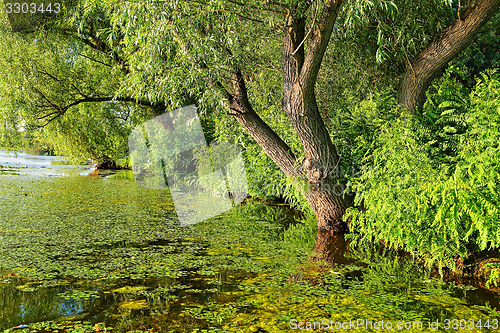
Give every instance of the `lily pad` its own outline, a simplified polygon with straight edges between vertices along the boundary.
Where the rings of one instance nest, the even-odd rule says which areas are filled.
[[[139,310],[148,307],[146,300],[134,300],[132,301],[127,301],[120,304],[119,305],[120,307],[128,309]]]
[[[31,284],[28,284],[24,285],[16,286],[15,288],[22,291],[26,292],[30,292],[35,290],[35,288],[33,288]]]
[[[134,293],[148,289],[148,287],[142,286],[127,286],[113,290],[113,292],[120,293]]]

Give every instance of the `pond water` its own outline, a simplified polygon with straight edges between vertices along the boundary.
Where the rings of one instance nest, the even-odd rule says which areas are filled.
[[[17,175],[48,176],[64,176],[76,173],[83,175],[87,174],[94,170],[93,165],[84,165],[76,167],[74,166],[68,165],[64,158],[57,156],[48,156],[43,154],[29,153],[22,151],[9,151],[0,149],[0,175]]]
[[[87,177],[50,163],[55,157],[11,156],[0,151],[0,163],[6,169],[17,167],[19,172],[7,171],[0,176],[0,331],[19,325],[27,325],[21,332],[265,332],[280,332],[321,322],[321,331],[343,331],[333,328],[335,324],[356,321],[355,332],[381,331],[373,326],[383,321],[396,327],[399,322],[413,325],[408,331],[437,331],[430,328],[437,322],[442,331],[454,331],[453,325],[462,332],[482,332],[500,326],[497,295],[475,287],[446,283],[424,271],[413,259],[370,246],[349,252],[345,239],[316,233],[314,218],[301,217],[283,205],[250,201],[219,216],[192,226],[180,227],[169,191],[145,189],[136,186],[130,173],[125,172],[105,177]],[[318,254],[311,257],[314,248]]]

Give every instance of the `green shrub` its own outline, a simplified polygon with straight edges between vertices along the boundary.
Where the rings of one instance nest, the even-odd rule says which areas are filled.
[[[365,169],[361,176],[350,180],[350,187],[356,191],[356,204],[363,203],[366,210],[350,209],[344,218],[352,218],[351,228],[356,234],[350,235],[357,240],[384,241],[392,248],[404,248],[424,256],[430,266],[434,263],[454,268],[456,256],[467,257],[467,247],[482,249],[500,247],[499,201],[500,159],[500,78],[493,70],[483,74],[472,93],[466,98],[451,100],[450,96],[457,96],[456,85],[446,76],[433,90],[444,98],[439,104],[427,103],[424,114],[440,111],[431,118],[424,119],[406,114],[401,119],[383,125],[375,144],[363,160]],[[451,124],[460,125],[460,130],[450,131]]]
[[[311,214],[307,214],[304,218],[299,221],[295,224],[290,225],[285,231],[283,237],[284,242],[292,247],[305,253],[310,253],[316,244],[316,236],[318,229],[315,215]]]

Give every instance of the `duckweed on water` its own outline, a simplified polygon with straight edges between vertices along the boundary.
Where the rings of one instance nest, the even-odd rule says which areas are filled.
[[[106,327],[105,323],[99,323],[93,324],[89,322],[81,322],[77,321],[71,322],[63,322],[59,323],[51,321],[46,321],[48,322],[43,322],[32,324],[30,328],[13,331],[16,332],[71,332],[76,333],[99,332],[112,332],[112,327]]]
[[[426,322],[430,319],[461,318],[499,318],[496,311],[488,308],[472,306],[455,296],[456,287],[431,277],[410,260],[402,260],[394,253],[379,254],[376,248],[351,254],[363,265],[333,265],[307,262],[315,242],[315,220],[309,217],[299,223],[291,212],[280,206],[271,206],[260,203],[247,204],[207,221],[185,228],[178,227],[172,201],[167,191],[140,189],[126,177],[111,179],[77,177],[51,179],[13,177],[2,179],[0,186],[0,266],[5,269],[0,275],[0,330],[24,323],[31,323],[23,332],[95,332],[113,329],[112,332],[282,332],[289,329],[291,320],[305,321],[324,320],[342,321],[358,318],[392,320],[416,320]],[[59,317],[71,322],[56,322]]]

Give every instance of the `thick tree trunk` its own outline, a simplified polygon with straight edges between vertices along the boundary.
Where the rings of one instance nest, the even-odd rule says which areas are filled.
[[[352,198],[342,196],[345,185],[339,182],[338,164],[340,158],[331,140],[328,132],[319,112],[314,90],[319,69],[331,35],[342,0],[328,0],[318,21],[312,24],[313,30],[306,37],[305,32],[305,17],[298,14],[292,8],[285,23],[282,53],[283,61],[283,75],[284,95],[281,106],[288,116],[303,146],[305,157],[299,164],[289,146],[256,114],[249,102],[244,80],[241,73],[238,69],[232,78],[234,95],[229,93],[220,83],[211,81],[211,85],[225,94],[230,112],[280,168],[288,176],[294,177],[298,184],[306,183],[301,188],[312,209],[316,215],[319,229],[333,233],[345,233],[349,228],[342,218],[346,209],[353,204]],[[310,37],[307,55],[304,50],[305,38]]]
[[[348,207],[352,206],[352,197],[343,198],[344,184],[339,183],[337,168],[339,164],[339,156],[334,146],[318,109],[314,88],[322,59],[330,38],[336,18],[342,2],[333,0],[326,3],[319,21],[314,26],[315,31],[311,31],[312,37],[306,55],[304,50],[305,22],[305,17],[295,17],[292,13],[288,18],[285,26],[282,51],[284,95],[282,102],[282,106],[289,118],[303,146],[305,157],[302,162],[308,183],[306,197],[312,209],[316,215],[319,229],[343,234],[348,228],[342,217]]]
[[[320,116],[315,99],[311,100],[313,104],[309,109],[312,114],[316,114],[316,118],[298,116],[303,108],[302,99],[300,93],[293,94],[294,98],[290,107],[294,112],[289,114],[296,130],[304,146],[306,156],[301,165],[297,163],[296,158],[288,146],[258,115],[253,109],[247,98],[245,85],[242,74],[238,71],[233,78],[235,96],[229,95],[230,107],[235,117],[242,126],[249,133],[286,175],[302,179],[307,179],[307,186],[301,188],[312,209],[316,215],[319,229],[336,233],[344,233],[348,231],[347,224],[343,222],[342,217],[347,207],[352,206],[352,197],[343,198],[343,192],[345,185],[338,182],[339,173],[337,169],[339,157],[331,141],[325,126]]]
[[[426,91],[434,78],[439,75],[449,62],[469,45],[477,33],[500,8],[500,0],[477,0],[472,2],[468,8],[447,28],[429,45],[413,59],[407,67],[400,84],[398,101],[401,107],[407,109],[416,114],[420,111],[424,104]]]
[[[348,225],[343,220],[343,216],[345,213],[347,208],[353,206],[353,201],[351,197],[342,198],[342,191],[336,191],[335,187],[344,188],[343,185],[338,186],[338,183],[334,183],[334,186],[332,190],[328,188],[312,189],[307,195],[307,199],[316,216],[318,227],[320,231],[328,231],[332,233],[345,233],[349,231]],[[323,186],[325,185],[329,185],[324,182]]]
[[[333,235],[330,233],[323,231],[318,231],[316,238],[316,245],[313,250],[313,254],[308,260],[308,262],[318,262],[318,261],[331,263],[332,264],[347,264],[351,263],[356,260],[353,258],[346,257],[345,254],[349,254],[349,246],[350,242],[344,238],[344,235],[338,234]]]

